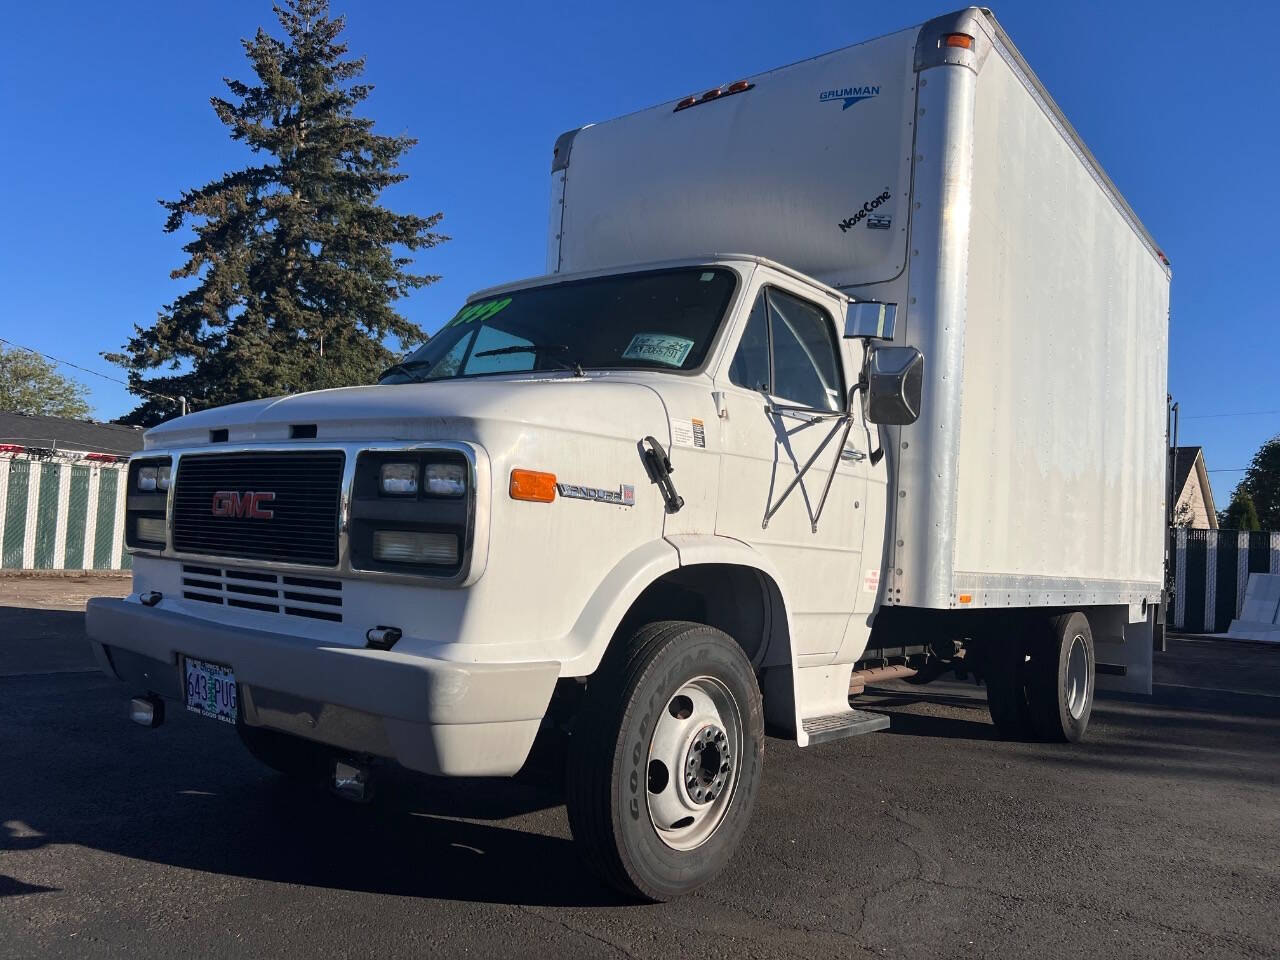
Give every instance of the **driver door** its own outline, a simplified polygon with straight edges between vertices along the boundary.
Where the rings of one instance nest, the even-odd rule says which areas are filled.
[[[721,420],[722,446],[716,533],[745,541],[772,560],[783,579],[794,626],[793,649],[813,665],[838,652],[857,598],[867,483],[866,434],[856,424],[841,449],[838,415],[844,411],[849,389],[839,332],[833,313],[839,304],[815,302],[811,293],[780,275],[761,285],[728,363],[720,369],[716,388],[723,393],[728,416]],[[782,494],[832,431],[836,431],[798,484],[783,501]],[[818,507],[829,477],[832,485],[820,517]],[[802,411],[778,411],[774,405],[806,408]]]

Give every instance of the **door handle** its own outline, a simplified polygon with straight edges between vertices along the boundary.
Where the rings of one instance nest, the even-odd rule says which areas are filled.
[[[844,447],[841,452],[840,456],[841,460],[858,462],[866,459],[866,454],[856,448],[848,447]]]

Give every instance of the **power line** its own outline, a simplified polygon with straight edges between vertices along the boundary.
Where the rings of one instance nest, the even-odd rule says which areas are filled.
[[[1248,468],[1217,468],[1219,469],[1206,470],[1206,472],[1212,473],[1213,472],[1247,472]]]
[[[1253,411],[1226,413],[1221,413],[1202,415],[1187,415],[1182,417],[1182,419],[1228,418],[1233,417],[1258,416],[1280,414],[1280,410],[1264,410],[1262,411]]]
[[[185,407],[185,398],[166,395],[137,386],[131,384],[126,381],[44,353],[34,349],[0,337],[0,342],[15,348],[38,355],[46,359],[125,386],[132,392],[138,392],[157,397],[181,404]]]

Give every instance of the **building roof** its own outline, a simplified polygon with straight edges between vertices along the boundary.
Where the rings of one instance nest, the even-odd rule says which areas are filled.
[[[1201,446],[1181,446],[1173,449],[1174,503],[1180,500],[1193,471],[1197,474],[1198,488],[1202,497],[1211,528],[1217,528],[1216,509],[1211,485]]]
[[[1174,449],[1173,465],[1174,493],[1179,495],[1184,488],[1197,459],[1202,453],[1202,446],[1180,446]]]
[[[135,427],[52,416],[34,415],[0,411],[0,444],[12,444],[31,448],[65,450],[126,456],[141,449],[143,445],[143,430]]]

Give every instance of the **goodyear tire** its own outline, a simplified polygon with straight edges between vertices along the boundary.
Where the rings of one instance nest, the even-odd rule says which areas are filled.
[[[682,895],[709,881],[729,862],[748,826],[762,773],[764,728],[761,695],[750,663],[736,642],[719,630],[695,622],[665,621],[642,626],[626,643],[615,644],[590,682],[572,731],[567,768],[567,807],[572,833],[590,867],[604,880],[623,894],[656,902]]]

